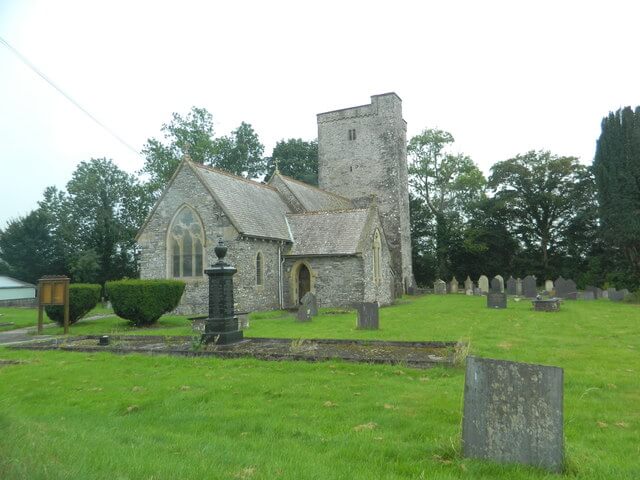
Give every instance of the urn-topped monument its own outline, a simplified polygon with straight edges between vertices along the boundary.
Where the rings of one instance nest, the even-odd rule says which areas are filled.
[[[205,271],[209,278],[209,315],[205,322],[205,328],[201,339],[202,343],[214,343],[220,345],[237,342],[243,338],[243,333],[238,327],[238,320],[234,312],[233,283],[233,276],[238,270],[223,260],[228,250],[221,238],[214,250],[218,261]]]

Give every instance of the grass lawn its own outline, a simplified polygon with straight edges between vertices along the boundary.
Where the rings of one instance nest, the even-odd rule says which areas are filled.
[[[533,468],[464,459],[459,454],[464,370],[448,368],[426,370],[335,362],[311,363],[178,358],[157,356],[14,351],[0,348],[0,359],[21,360],[21,364],[0,366],[0,479],[218,479],[385,479],[424,478],[435,479],[494,478],[527,479],[562,478]],[[468,340],[475,355],[560,366],[565,369],[565,431],[568,478],[585,479],[639,479],[640,471],[640,307],[609,302],[565,302],[560,313],[532,313],[529,302],[510,302],[508,310],[487,310],[483,298],[460,296],[425,296],[381,310],[380,331],[355,331],[355,314],[325,314],[308,323],[297,323],[281,311],[252,315],[246,336],[362,338],[409,340]],[[114,317],[72,326],[72,334],[114,333],[126,327],[126,322]],[[191,334],[186,318],[166,316],[158,329],[142,329],[144,333]]]
[[[38,311],[37,308],[11,307],[0,307],[0,323],[10,322],[15,325],[0,327],[0,332],[10,330],[34,326],[37,326]],[[86,315],[89,317],[95,315],[113,314],[112,310],[98,306]],[[51,323],[51,320],[47,317],[46,310],[43,314],[43,323],[46,324]],[[62,327],[59,331],[62,332]],[[48,329],[46,333],[50,332]]]

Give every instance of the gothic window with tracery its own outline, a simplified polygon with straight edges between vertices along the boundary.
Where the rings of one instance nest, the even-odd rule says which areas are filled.
[[[202,224],[197,215],[190,207],[184,206],[175,217],[171,225],[168,238],[170,262],[170,276],[178,278],[183,277],[198,277],[203,275],[204,240],[204,232]]]
[[[381,276],[381,239],[380,234],[378,229],[376,229],[374,234],[373,245],[373,277],[375,285],[380,285],[382,279]]]

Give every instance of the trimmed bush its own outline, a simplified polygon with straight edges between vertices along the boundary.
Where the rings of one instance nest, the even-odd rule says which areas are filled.
[[[101,286],[97,284],[79,284],[69,284],[69,324],[75,323],[95,307],[100,299],[101,293]],[[48,317],[60,325],[64,325],[64,306],[54,305],[52,306],[45,306],[45,310]]]
[[[162,315],[175,309],[178,305],[185,288],[185,282],[174,280],[120,280],[107,282],[106,287],[108,295],[115,313],[119,316],[128,320],[135,326],[149,325],[157,321]]]

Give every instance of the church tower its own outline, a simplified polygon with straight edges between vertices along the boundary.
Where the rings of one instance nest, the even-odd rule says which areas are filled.
[[[352,199],[356,205],[364,207],[372,201],[377,202],[385,235],[390,247],[397,290],[405,292],[414,285],[412,265],[409,213],[408,180],[406,142],[406,123],[402,116],[402,100],[394,92],[372,96],[370,104],[342,109],[318,114],[319,188]]]

